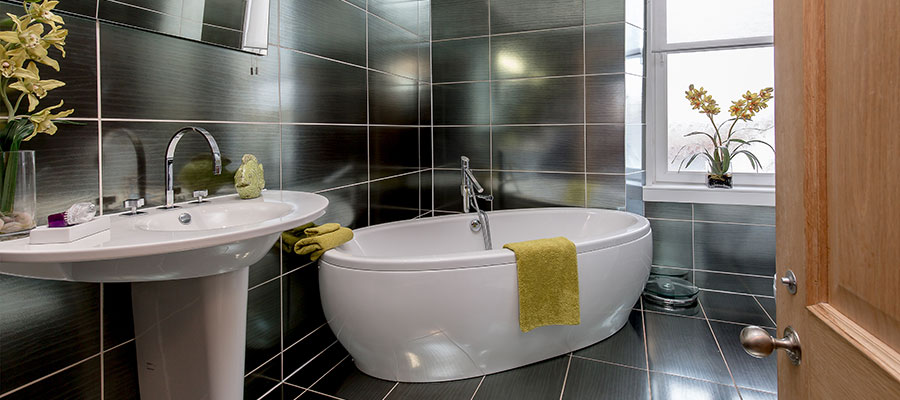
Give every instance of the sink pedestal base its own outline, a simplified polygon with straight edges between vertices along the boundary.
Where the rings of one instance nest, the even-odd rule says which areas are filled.
[[[245,359],[248,280],[249,267],[226,273],[198,278],[164,281],[132,282],[132,295],[140,392],[142,399],[193,400],[199,399],[240,400],[243,396]]]

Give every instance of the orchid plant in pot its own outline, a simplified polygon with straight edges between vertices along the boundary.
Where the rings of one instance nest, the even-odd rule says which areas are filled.
[[[736,129],[739,122],[747,123],[760,111],[768,107],[768,102],[773,99],[773,87],[765,88],[755,93],[748,91],[744,94],[729,107],[730,118],[717,125],[714,116],[719,114],[721,110],[716,100],[711,97],[703,87],[697,88],[691,84],[685,94],[693,109],[707,116],[713,128],[712,132],[697,131],[688,133],[684,137],[701,136],[709,139],[709,147],[704,146],[701,151],[697,151],[682,158],[678,170],[689,167],[697,159],[705,159],[708,168],[707,186],[711,188],[732,188],[732,161],[739,156],[745,156],[749,161],[752,168],[756,171],[762,168],[762,164],[757,156],[751,151],[750,146],[757,143],[766,146],[774,152],[774,147],[762,140],[756,139],[740,139],[736,134],[744,129],[758,129],[748,127]],[[687,146],[679,150],[679,155]],[[677,155],[673,163],[679,159]]]
[[[29,230],[35,226],[36,190],[35,179],[34,152],[20,150],[21,144],[42,133],[52,135],[57,131],[56,120],[70,115],[75,110],[55,111],[63,106],[64,102],[38,110],[41,101],[49,91],[64,86],[64,82],[53,79],[41,79],[39,65],[59,71],[59,63],[49,56],[51,46],[65,58],[64,44],[68,33],[61,17],[52,12],[59,1],[42,0],[25,0],[23,4],[25,11],[24,15],[7,14],[8,18],[0,24],[3,28],[0,32],[0,97],[6,116],[0,123],[0,151],[3,155],[0,164],[0,234],[10,235]]]

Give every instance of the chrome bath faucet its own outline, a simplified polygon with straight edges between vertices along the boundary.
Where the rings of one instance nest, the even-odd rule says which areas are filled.
[[[473,231],[481,231],[483,238],[485,250],[492,250],[490,227],[488,216],[479,206],[478,198],[489,202],[493,201],[493,195],[480,195],[484,190],[470,169],[470,162],[469,158],[465,156],[461,156],[461,168],[462,182],[460,188],[463,199],[463,212],[468,213],[473,207],[478,215],[478,219],[471,221],[470,226]]]
[[[178,130],[169,141],[166,152],[165,171],[166,204],[162,208],[168,209],[175,208],[174,203],[174,174],[173,170],[175,149],[182,136],[191,131],[201,134],[207,141],[213,156],[214,165],[213,173],[220,176],[222,168],[221,153],[215,140],[211,134],[206,130],[202,128],[189,126]]]

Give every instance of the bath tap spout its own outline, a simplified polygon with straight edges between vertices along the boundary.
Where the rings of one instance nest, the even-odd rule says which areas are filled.
[[[470,208],[474,208],[478,216],[478,220],[483,228],[481,228],[485,250],[491,250],[492,248],[489,219],[487,213],[480,209],[478,202],[479,199],[491,202],[493,201],[493,195],[480,195],[484,190],[472,172],[469,167],[470,162],[469,158],[465,156],[461,156],[461,168],[462,182],[460,188],[463,199],[463,212],[468,213]]]

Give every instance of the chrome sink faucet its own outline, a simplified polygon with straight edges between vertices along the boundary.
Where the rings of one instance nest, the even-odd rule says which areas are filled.
[[[480,195],[484,190],[470,169],[470,162],[469,158],[465,156],[461,156],[461,168],[462,182],[460,188],[463,199],[463,212],[468,213],[470,208],[474,208],[479,218],[470,222],[470,226],[472,230],[476,232],[480,230],[482,233],[485,250],[492,250],[490,227],[487,213],[480,209],[477,199],[481,199],[489,202],[493,201],[493,195]]]
[[[178,130],[169,141],[166,152],[165,171],[166,204],[162,208],[168,209],[175,208],[174,201],[174,173],[173,169],[174,161],[174,153],[177,145],[181,138],[187,133],[193,131],[202,135],[207,141],[213,156],[214,165],[213,172],[216,175],[220,175],[222,170],[221,153],[215,140],[211,134],[206,130],[202,128],[189,126]]]

